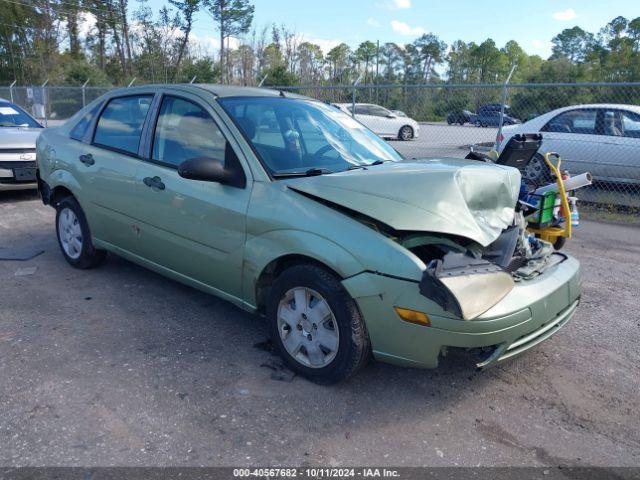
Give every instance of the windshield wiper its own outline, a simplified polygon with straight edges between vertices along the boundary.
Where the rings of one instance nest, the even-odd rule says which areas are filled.
[[[305,171],[291,172],[286,172],[274,173],[271,175],[275,178],[298,177],[315,176],[334,173],[333,171],[328,169],[322,168],[311,168]]]

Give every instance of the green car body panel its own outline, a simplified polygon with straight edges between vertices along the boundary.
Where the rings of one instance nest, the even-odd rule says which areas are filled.
[[[554,333],[572,316],[580,297],[580,265],[570,256],[531,279],[522,279],[497,303],[473,320],[463,320],[419,292],[419,285],[427,265],[400,242],[372,227],[368,219],[398,230],[463,238],[482,246],[490,245],[511,222],[520,184],[519,171],[510,168],[456,159],[406,161],[332,174],[300,178],[272,179],[253,149],[216,99],[225,96],[278,96],[279,92],[257,89],[192,85],[140,87],[111,92],[106,99],[126,94],[179,95],[198,103],[212,116],[236,154],[247,179],[245,188],[181,178],[175,169],[69,138],[70,130],[96,103],[89,105],[61,127],[46,130],[37,141],[39,176],[52,196],[65,191],[75,196],[87,217],[96,247],[109,250],[176,280],[221,297],[251,312],[262,312],[265,300],[261,285],[272,266],[283,260],[317,262],[335,273],[358,306],[366,324],[375,358],[405,366],[436,367],[444,347],[496,347],[499,352],[490,364],[525,350]],[[403,321],[393,309],[397,306],[429,314],[430,327]],[[161,176],[167,188],[161,192],[142,187],[142,178]],[[97,159],[95,165],[85,166],[76,159],[87,152]]]

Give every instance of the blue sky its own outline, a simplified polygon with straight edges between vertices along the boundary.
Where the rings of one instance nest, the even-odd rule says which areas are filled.
[[[254,0],[255,10],[254,25],[259,28],[273,23],[286,25],[306,40],[320,44],[325,51],[342,41],[354,47],[364,40],[404,43],[411,41],[424,32],[433,32],[449,44],[457,39],[480,42],[491,36],[500,47],[513,38],[529,53],[547,57],[551,53],[550,44],[552,37],[563,29],[578,25],[584,29],[595,33],[608,21],[619,15],[632,19],[640,16],[640,2],[636,0],[538,0],[534,1],[460,0],[449,1],[421,0]],[[212,48],[218,47],[211,17],[200,11],[194,32],[198,40]],[[154,9],[165,4],[165,0],[149,0]]]

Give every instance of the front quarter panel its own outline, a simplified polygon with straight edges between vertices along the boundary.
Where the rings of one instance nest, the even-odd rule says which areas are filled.
[[[286,255],[300,255],[311,258],[327,266],[344,279],[366,271],[419,281],[424,265],[420,260],[395,242],[345,214],[289,189],[284,181],[269,182],[255,182],[247,218],[247,239],[245,247],[244,276],[243,288],[245,301],[251,305],[255,305],[256,282],[266,266],[275,260]]]

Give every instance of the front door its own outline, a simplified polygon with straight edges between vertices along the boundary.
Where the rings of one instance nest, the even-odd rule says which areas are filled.
[[[631,111],[616,109],[603,109],[602,128],[600,132],[601,148],[597,166],[593,167],[594,175],[611,181],[640,183],[640,114]]]
[[[200,99],[180,93],[180,97],[165,94],[161,101],[152,141],[149,161],[140,162],[137,175],[136,189],[140,206],[140,246],[146,259],[196,281],[216,289],[221,293],[237,298],[241,297],[241,274],[245,236],[246,214],[250,193],[250,181],[244,189],[217,183],[185,179],[178,174],[177,168],[185,160],[202,157],[226,160],[231,147],[213,118],[212,112]]]

